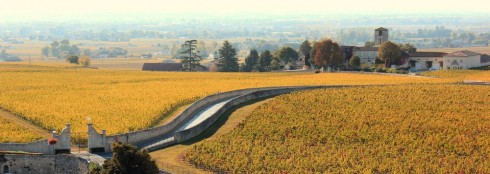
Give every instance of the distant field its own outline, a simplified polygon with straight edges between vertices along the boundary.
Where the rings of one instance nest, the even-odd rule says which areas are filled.
[[[167,45],[171,49],[175,45],[179,48],[185,41],[190,39],[147,39],[142,38],[138,39],[131,39],[130,41],[122,42],[95,41],[83,40],[70,40],[70,45],[76,45],[82,49],[90,49],[95,52],[99,47],[104,47],[108,48],[113,47],[120,47],[126,49],[128,52],[128,58],[138,58],[142,54],[148,54],[146,53],[161,51],[161,48],[156,47],[157,44]],[[0,45],[3,47],[11,46],[14,49],[6,49],[7,53],[18,55],[22,59],[27,62],[30,58],[34,62],[38,62],[42,61],[41,49],[46,46],[50,46],[51,42],[45,41],[32,41],[25,38],[14,38],[25,43],[23,44],[12,44],[0,41]],[[223,39],[197,39],[204,41],[205,45],[203,46],[208,50],[213,50],[212,42],[217,42],[217,49],[221,46],[224,41]],[[240,50],[238,53],[238,57],[242,59],[248,55],[249,50]],[[246,38],[233,38],[228,40],[233,44],[239,42],[243,42]],[[172,58],[171,56],[167,55],[159,55],[154,58]],[[267,38],[250,38],[252,39],[271,40]],[[1,47],[0,50],[4,50]]]
[[[206,140],[193,146],[186,156],[187,160],[198,167],[212,169],[217,172],[240,173],[244,170],[248,173],[490,173],[490,162],[488,153],[490,148],[490,87],[484,86],[454,85],[438,85],[413,85],[370,87],[357,87],[337,89],[324,89],[305,91],[282,95],[259,107],[231,132],[212,140]]]
[[[97,129],[107,129],[108,134],[112,134],[147,128],[157,124],[163,115],[174,106],[184,103],[188,103],[202,97],[213,93],[245,88],[273,86],[309,85],[348,84],[397,84],[420,83],[436,83],[455,82],[451,79],[438,79],[362,74],[326,73],[319,74],[307,73],[205,73],[163,72],[122,71],[83,69],[73,67],[39,66],[0,64],[0,106],[19,115],[32,122],[48,130],[61,130],[67,122],[73,123],[73,133],[85,139],[87,116],[91,119]]]

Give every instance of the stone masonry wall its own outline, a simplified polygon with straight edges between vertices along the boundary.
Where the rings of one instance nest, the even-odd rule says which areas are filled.
[[[193,103],[190,107],[185,110],[178,116],[173,120],[165,125],[138,131],[137,131],[110,136],[106,136],[104,132],[98,133],[96,129],[90,123],[88,126],[88,130],[89,136],[88,145],[89,149],[92,149],[98,151],[102,149],[106,152],[111,152],[111,143],[117,139],[118,141],[135,144],[146,141],[151,139],[165,134],[175,129],[189,120],[194,113],[204,107],[210,104],[224,99],[257,91],[262,90],[279,88],[277,87],[267,87],[265,88],[256,88],[239,90],[221,93],[216,94],[205,97]]]
[[[76,157],[72,155],[42,155],[12,154],[0,154],[0,173],[6,173],[5,169],[8,168],[9,172],[13,174],[83,174],[88,173],[88,163],[84,160],[80,158]]]
[[[53,137],[57,139],[57,144],[53,146],[48,144],[48,139],[36,141],[28,143],[0,143],[0,151],[21,151],[35,153],[50,154],[54,154],[55,151],[67,153],[71,152],[70,151],[71,146],[70,139],[70,133],[71,135],[70,129],[71,125],[70,124],[66,124],[66,126],[59,135],[53,134]]]

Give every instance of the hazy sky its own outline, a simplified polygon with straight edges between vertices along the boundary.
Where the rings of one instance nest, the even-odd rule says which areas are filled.
[[[466,12],[483,12],[487,13],[490,6],[490,0],[466,0],[462,1],[448,0],[409,0],[405,1],[393,0],[0,0],[0,19],[10,18],[41,18],[45,16],[80,16],[97,13],[97,14],[110,13],[114,14],[123,13],[158,13],[162,12],[169,13],[179,13],[191,11],[211,14],[237,12],[263,12],[282,13],[315,12],[354,13],[356,12],[371,13],[404,13],[433,12],[437,13]]]

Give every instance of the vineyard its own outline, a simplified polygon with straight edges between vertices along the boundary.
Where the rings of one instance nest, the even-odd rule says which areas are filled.
[[[490,173],[490,104],[490,88],[486,86],[479,86],[439,84],[425,84],[423,85],[408,85],[361,87],[353,87],[338,89],[325,89],[306,91],[279,96],[255,110],[247,119],[231,132],[211,141],[204,141],[195,145],[186,155],[186,160],[201,168],[236,173],[243,171],[250,173],[280,173],[286,171],[290,173]]]
[[[473,80],[490,81],[490,71],[467,70],[452,70],[448,71],[446,70],[442,70],[440,71],[431,71],[422,73],[422,75],[439,78],[452,79],[459,82],[465,80]]]
[[[28,129],[16,124],[9,120],[0,117],[0,143],[6,143],[10,142],[25,143],[44,138],[47,138]]]
[[[477,80],[481,81],[490,82],[490,71],[485,71],[474,75],[470,75],[466,77],[466,79],[471,80]]]
[[[65,123],[72,123],[72,132],[75,139],[81,138],[86,140],[86,123],[89,118],[97,129],[107,129],[108,134],[113,134],[143,129],[156,125],[164,114],[173,107],[192,102],[200,98],[213,93],[253,87],[303,85],[352,84],[396,84],[419,83],[437,83],[450,82],[452,80],[361,74],[327,73],[320,74],[306,73],[192,73],[170,72],[114,71],[105,70],[77,69],[70,67],[29,66],[27,65],[18,67],[10,64],[0,64],[0,107],[12,112],[34,124],[49,130],[61,131]]]

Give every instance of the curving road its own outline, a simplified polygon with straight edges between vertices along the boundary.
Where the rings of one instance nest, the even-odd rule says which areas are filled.
[[[169,133],[150,140],[139,144],[136,144],[139,148],[146,149],[149,151],[154,151],[177,143],[175,136],[176,133],[181,131],[186,130],[198,125],[210,117],[214,114],[227,103],[239,96],[233,96],[235,97],[228,98],[211,104],[203,108],[193,115],[190,120],[185,123]]]
[[[227,103],[237,97],[233,97],[233,98],[226,99],[218,102],[214,104],[208,106],[204,108],[197,113],[187,122],[179,128],[178,129],[177,131],[182,131],[193,127],[197,125],[213,115],[215,113],[222,107]]]

